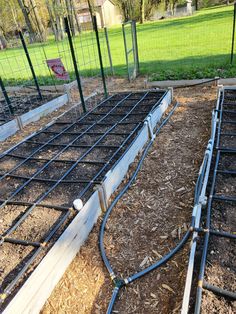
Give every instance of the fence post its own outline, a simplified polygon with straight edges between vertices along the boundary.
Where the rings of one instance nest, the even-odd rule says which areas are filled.
[[[65,26],[65,31],[66,31],[69,43],[70,51],[71,51],[71,55],[75,72],[77,82],[80,95],[82,107],[84,112],[88,111],[86,109],[85,102],[84,100],[82,87],[79,73],[77,65],[77,61],[76,60],[74,48],[72,40],[72,38],[69,26],[68,19],[67,17],[64,18]]]
[[[138,47],[137,32],[137,25],[135,20],[134,22],[133,30],[134,34],[134,37],[133,35],[134,39],[135,47],[135,51],[137,66],[137,74],[139,74],[140,65],[139,64],[139,58]]]
[[[123,22],[122,27],[123,36],[125,51],[125,55],[127,68],[128,74],[128,80],[131,81],[131,78],[129,70],[129,62],[127,50],[126,36],[125,29],[125,25]]]
[[[235,30],[236,14],[236,1],[234,4],[234,11],[233,20],[233,24],[232,39],[231,54],[231,64],[232,66],[234,55],[234,46],[235,34]]]
[[[94,15],[92,16],[94,29],[95,32],[97,45],[98,51],[99,60],[100,64],[101,76],[102,76],[103,86],[105,96],[106,98],[108,94],[107,91],[105,76],[104,71],[102,57],[100,43],[98,29],[96,16]]]
[[[14,114],[14,110],[11,104],[11,102],[9,98],[3,82],[1,76],[0,79],[0,86],[5,100],[8,106],[9,110],[12,115]]]
[[[42,100],[42,96],[41,92],[37,79],[33,66],[28,50],[22,33],[19,29],[19,34],[20,38],[25,54],[31,71],[34,81],[38,94],[41,100]]]
[[[111,72],[113,76],[114,74],[114,70],[113,66],[111,53],[109,41],[108,32],[106,27],[104,27],[104,31],[106,40],[106,42],[108,53],[109,60]]]

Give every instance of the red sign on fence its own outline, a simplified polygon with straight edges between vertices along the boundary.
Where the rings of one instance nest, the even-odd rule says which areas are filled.
[[[54,73],[57,78],[61,80],[69,80],[69,75],[64,66],[60,58],[56,58],[58,59],[51,59],[46,61],[49,67]]]

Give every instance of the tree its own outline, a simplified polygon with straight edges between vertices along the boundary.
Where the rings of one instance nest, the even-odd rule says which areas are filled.
[[[39,13],[37,2],[34,0],[17,0],[22,12],[25,22],[27,28],[29,32],[29,36],[30,40],[31,43],[35,41],[46,41],[46,31],[44,26],[42,17]],[[40,1],[40,4],[42,4],[42,1]]]
[[[50,0],[46,0],[46,6],[48,11],[49,17],[49,23],[52,29],[53,33],[56,39],[56,37],[57,29],[55,23],[53,12],[53,10],[50,2],[48,1]]]
[[[63,7],[60,0],[53,0],[52,5],[55,18],[55,24],[56,32],[55,36],[56,40],[63,40],[64,38],[63,15]]]
[[[120,9],[122,13],[124,21],[127,21],[131,19],[138,20],[142,23],[143,23],[145,19],[149,19],[154,8],[158,7],[158,6],[161,2],[161,0],[116,0],[116,3]],[[170,0],[165,0],[168,1]]]
[[[46,41],[46,33],[41,16],[40,16],[37,5],[35,1],[36,0],[29,0],[32,14],[31,17],[32,21],[35,23],[35,27],[38,31],[38,33],[39,33],[37,37],[38,37],[40,41]]]
[[[21,9],[22,13],[23,14],[26,25],[29,32],[29,36],[30,42],[31,43],[35,41],[35,35],[32,23],[29,17],[29,11],[28,7],[25,3],[24,0],[17,0]]]
[[[144,22],[145,16],[145,0],[140,0],[140,23],[142,24]]]
[[[71,1],[71,5],[72,9],[76,24],[77,28],[78,31],[81,32],[81,27],[78,16],[76,9],[76,7],[75,0],[69,0]]]

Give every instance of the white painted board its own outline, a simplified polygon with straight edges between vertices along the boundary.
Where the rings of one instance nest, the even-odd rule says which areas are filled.
[[[0,126],[0,141],[3,141],[9,137],[13,135],[19,130],[18,123],[16,119],[14,119]]]
[[[39,313],[42,307],[50,295],[56,285],[75,256],[78,252],[81,246],[87,238],[92,228],[96,222],[101,212],[101,208],[99,202],[98,192],[96,190],[81,210],[63,233],[31,275],[4,311],[3,314],[34,314]]]
[[[32,122],[34,122],[38,120],[42,117],[54,111],[62,106],[68,102],[68,96],[69,95],[65,94],[52,100],[47,103],[24,114],[20,116],[22,123],[23,127],[24,126]]]

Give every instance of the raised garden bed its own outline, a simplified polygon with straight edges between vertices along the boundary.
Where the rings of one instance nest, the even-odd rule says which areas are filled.
[[[3,223],[1,251],[2,263],[1,268],[5,269],[2,278],[1,297],[5,306],[23,283],[25,283],[6,309],[5,313],[13,313],[20,308],[25,311],[32,309],[39,310],[68,265],[89,233],[101,210],[101,193],[107,200],[122,180],[128,169],[129,165],[148,140],[151,131],[159,120],[171,101],[171,93],[167,91],[122,93],[111,96],[81,118],[77,118],[72,110],[52,124],[1,155],[0,175],[2,193],[0,203]],[[73,199],[79,199],[85,204],[80,212],[72,208]],[[14,263],[5,266],[13,250],[15,254]],[[97,184],[102,184],[103,188],[97,188]]]
[[[41,100],[37,95],[31,94],[29,97],[25,94],[18,96],[11,97],[11,105],[15,114],[11,114],[4,100],[0,100],[0,141],[4,140],[15,133],[26,125],[30,123],[38,120],[42,117],[52,112],[67,103],[69,99],[67,94],[63,94],[59,96],[54,95],[49,93],[49,94],[43,96]]]

